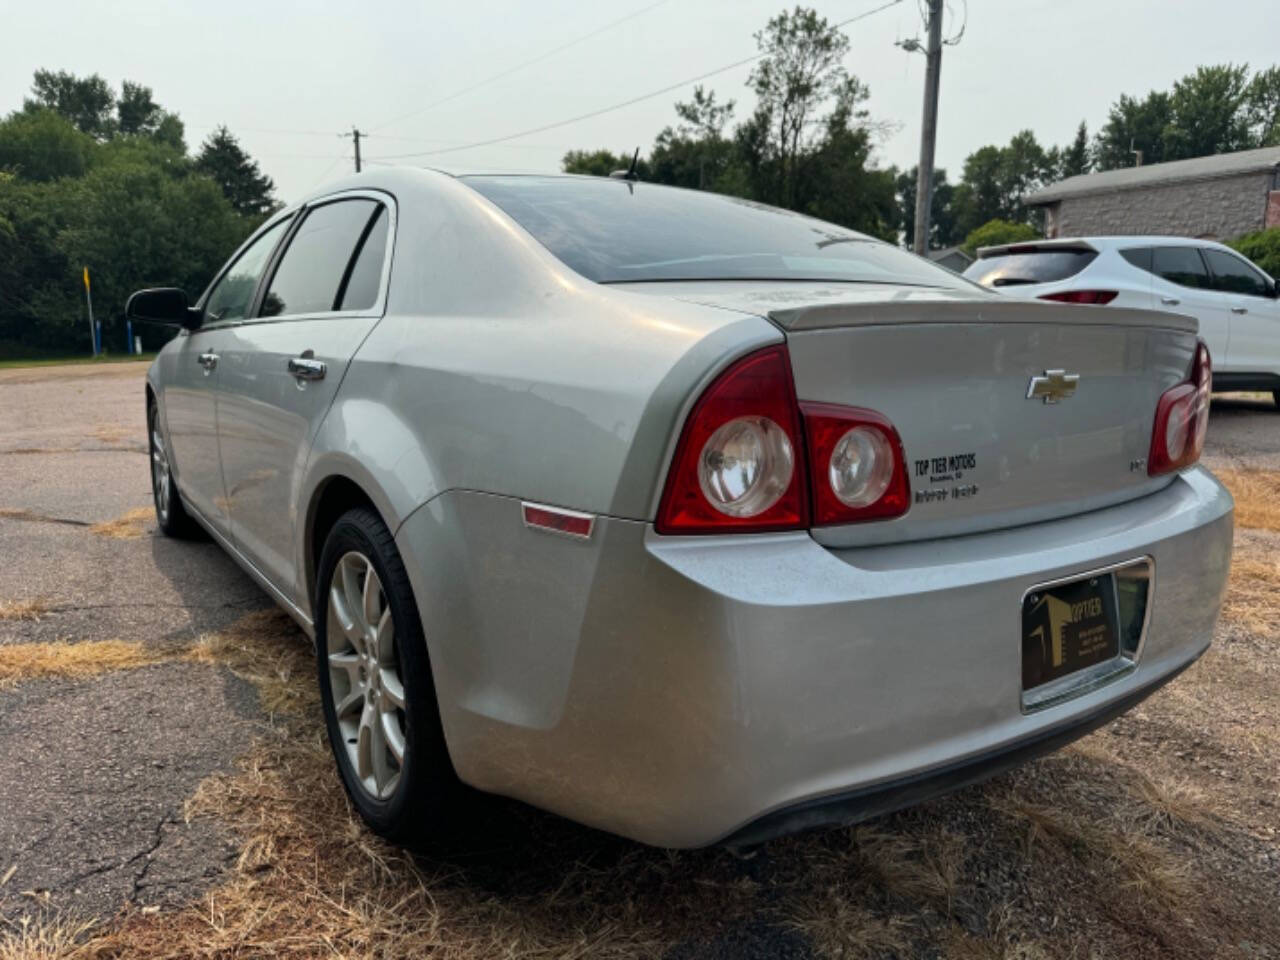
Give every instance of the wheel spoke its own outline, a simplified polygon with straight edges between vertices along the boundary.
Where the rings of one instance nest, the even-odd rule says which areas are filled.
[[[353,688],[347,695],[337,702],[335,709],[335,713],[337,717],[342,718],[352,711],[364,701],[365,691],[361,688]]]
[[[356,555],[349,555],[341,561],[340,567],[344,602],[347,612],[355,627],[363,632],[368,628],[368,622],[364,619],[362,590],[359,580],[360,571],[353,561],[364,560]]]
[[[398,719],[393,712],[386,712],[381,714],[381,729],[387,748],[398,765],[403,765],[405,749],[405,743],[403,734],[400,728]]]
[[[405,710],[405,695],[401,681],[394,669],[383,667],[380,672],[380,682],[386,704],[392,709]]]
[[[375,794],[381,796],[390,778],[392,772],[388,763],[388,748],[381,714],[374,710],[370,710],[372,717],[369,729],[370,735],[370,757],[375,787]]]
[[[364,634],[356,622],[348,607],[345,591],[335,584],[330,591],[330,605],[345,636],[352,646],[358,651],[363,650]],[[329,638],[330,644],[334,638]]]
[[[381,585],[371,563],[367,561],[363,587],[362,604],[362,612],[365,623],[368,627],[381,626],[380,622],[382,613]]]
[[[361,716],[357,734],[356,755],[356,771],[359,778],[367,783],[374,776],[373,767],[373,732],[376,725],[376,713],[371,707],[366,706]],[[377,791],[376,785],[372,792],[376,795]]]
[[[374,652],[379,665],[394,665],[396,658],[394,639],[394,626],[389,605],[384,611],[378,623],[375,648]]]

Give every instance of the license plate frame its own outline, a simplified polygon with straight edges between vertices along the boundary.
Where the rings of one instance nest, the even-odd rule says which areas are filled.
[[[1032,586],[1023,593],[1019,618],[1022,711],[1032,712],[1084,694],[1135,670],[1145,642],[1154,593],[1154,559],[1147,556],[1072,574]]]

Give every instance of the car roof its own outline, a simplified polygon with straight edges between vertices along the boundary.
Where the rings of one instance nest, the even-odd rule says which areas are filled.
[[[976,252],[979,259],[1005,255],[1012,252],[1051,251],[1056,249],[1071,250],[1082,252],[1150,246],[1209,246],[1227,250],[1231,249],[1220,242],[1214,240],[1162,235],[1109,235],[1103,236],[1058,237],[1050,239],[1021,241],[978,248]]]

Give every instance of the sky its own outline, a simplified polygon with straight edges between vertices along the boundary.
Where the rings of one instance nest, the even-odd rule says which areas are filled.
[[[216,124],[225,123],[276,182],[279,198],[289,202],[352,169],[352,143],[339,135],[354,125],[370,135],[361,143],[366,160],[430,166],[453,171],[557,171],[566,149],[648,150],[659,130],[676,120],[672,104],[691,95],[693,84],[588,119],[487,146],[457,149],[612,107],[754,55],[754,33],[783,8],[782,0],[543,0],[531,2],[397,0],[287,2],[283,0],[126,0],[42,3],[0,0],[0,115],[20,107],[37,67],[101,74],[116,88],[124,78],[149,85],[159,103],[182,116],[192,150]],[[1067,143],[1082,119],[1096,132],[1118,94],[1164,89],[1200,64],[1232,62],[1263,68],[1279,61],[1280,5],[1271,0],[948,0],[947,35],[959,40],[944,49],[936,162],[957,180],[966,155],[1029,127],[1044,145]],[[852,43],[845,66],[869,86],[871,117],[890,126],[875,155],[878,165],[910,167],[918,160],[924,56],[895,47],[898,40],[924,36],[918,0],[901,0],[844,28]],[[747,63],[702,81],[746,117],[752,110]],[[837,23],[870,12],[888,0],[808,0],[820,14]]]

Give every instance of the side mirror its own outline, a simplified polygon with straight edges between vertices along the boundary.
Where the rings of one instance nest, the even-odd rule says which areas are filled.
[[[176,288],[153,288],[135,292],[128,299],[125,310],[127,319],[171,326],[178,326],[188,330],[196,330],[201,324],[203,313],[190,307],[184,290]]]

